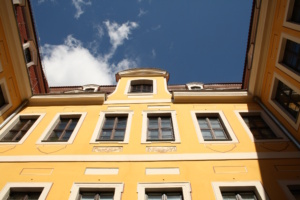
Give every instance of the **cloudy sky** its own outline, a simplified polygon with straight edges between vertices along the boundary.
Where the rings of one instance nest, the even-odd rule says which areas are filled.
[[[207,83],[236,82],[241,82],[246,52],[247,39],[251,12],[252,0],[122,0],[31,0],[42,57],[43,66],[50,86],[80,85],[89,84],[98,84],[102,85],[115,84],[115,73],[124,69],[140,67],[153,67],[167,70],[170,74],[169,84],[183,84],[194,81]]]

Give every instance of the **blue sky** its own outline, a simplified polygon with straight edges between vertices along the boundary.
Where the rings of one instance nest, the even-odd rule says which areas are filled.
[[[247,39],[251,12],[252,0],[135,0],[36,0],[31,1],[41,50],[43,66],[50,86],[78,85],[91,84],[115,84],[114,74],[121,70],[137,67],[154,67],[166,70],[170,73],[169,84],[184,84],[190,82],[218,83],[229,82],[241,82],[246,52]]]

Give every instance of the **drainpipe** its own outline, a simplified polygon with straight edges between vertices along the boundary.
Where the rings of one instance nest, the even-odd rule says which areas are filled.
[[[281,123],[268,109],[261,101],[259,98],[260,97],[254,97],[254,101],[258,103],[263,109],[267,114],[275,123],[284,133],[296,146],[300,151],[300,144],[292,135]]]
[[[20,112],[20,110],[24,108],[24,107],[28,102],[28,100],[27,100],[23,102],[12,114],[3,121],[0,125],[0,130],[14,117]]]

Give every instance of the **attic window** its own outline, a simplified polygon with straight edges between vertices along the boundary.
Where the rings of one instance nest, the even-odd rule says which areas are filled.
[[[24,53],[27,66],[28,67],[32,66],[33,65],[37,65],[37,51],[35,46],[33,42],[34,41],[29,41],[25,43],[24,42],[23,47]]]
[[[192,85],[191,90],[200,90],[203,89],[199,86],[193,86]]]
[[[95,92],[95,88],[88,88],[84,89],[84,91],[89,92]]]
[[[153,93],[153,81],[151,80],[133,80],[135,81],[131,81],[130,89],[130,93]]]
[[[203,88],[203,83],[198,83],[192,82],[194,83],[187,83],[186,85],[189,91],[190,90],[202,90]]]

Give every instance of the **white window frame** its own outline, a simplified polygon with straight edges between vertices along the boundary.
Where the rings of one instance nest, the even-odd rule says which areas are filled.
[[[142,129],[141,142],[142,144],[153,143],[181,143],[179,131],[178,125],[176,117],[176,111],[172,110],[151,111],[152,110],[148,111],[148,110],[142,112]],[[171,116],[173,128],[174,138],[176,140],[172,141],[147,141],[148,123],[147,123],[149,113],[150,115],[155,114],[159,115],[162,114],[170,114]]]
[[[17,144],[22,144],[32,132],[40,122],[42,120],[46,113],[26,113],[22,114],[19,114],[14,117],[0,132],[0,140],[18,123],[21,117],[31,116],[35,117],[35,116],[39,117],[37,119],[31,127],[25,134],[20,141],[16,142],[0,142],[1,145],[10,144],[10,145],[12,144],[16,145]]]
[[[43,133],[36,143],[37,144],[55,144],[53,145],[60,144],[72,144],[86,116],[87,112],[67,112],[65,113],[57,113],[54,117],[53,119]],[[64,142],[43,142],[52,132],[52,131],[60,120],[60,116],[62,115],[64,116],[81,115],[76,126],[73,131],[68,141]]]
[[[121,200],[121,197],[123,192],[124,184],[122,183],[73,183],[73,185],[71,189],[71,193],[69,199],[70,200],[77,200],[79,196],[80,190],[81,188],[90,189],[99,189],[103,190],[108,189],[114,189],[114,200]]]
[[[295,0],[287,0],[286,8],[285,13],[284,19],[283,22],[283,26],[299,31],[300,31],[300,25],[292,22],[287,20],[290,19],[292,15],[293,9],[294,4]]]
[[[287,40],[291,40],[292,41],[300,44],[300,39],[292,36],[285,33],[282,33],[280,39],[279,47],[278,49],[276,61],[275,66],[279,69],[287,74],[296,80],[300,80],[300,75],[290,69],[289,67],[285,66],[281,63],[283,59]],[[300,25],[299,26],[300,28]],[[300,32],[300,29],[299,30]]]
[[[288,198],[286,199],[292,200],[296,200],[296,199],[289,189],[288,186],[289,185],[300,185],[300,180],[279,180],[278,182],[279,184],[282,188],[284,192]]]
[[[212,182],[212,185],[216,199],[217,200],[223,200],[222,193],[222,191],[230,192],[239,191],[250,191],[254,192],[258,199],[259,200],[269,200],[269,199],[260,181],[237,181],[235,182]]]
[[[285,135],[271,119],[266,113],[260,110],[236,110],[234,111],[241,124],[244,128],[244,129],[251,140],[253,142],[276,142],[289,141],[287,137]],[[250,129],[245,122],[242,116],[242,114],[249,114],[250,117],[252,113],[253,114],[258,114],[270,128],[277,137],[280,137],[277,139],[259,139],[259,140],[254,137]]]
[[[28,68],[29,67],[33,65],[37,65],[37,52],[36,47],[33,41],[32,42],[31,40],[23,44],[23,49],[25,53],[25,49],[29,48],[29,50],[31,54],[31,62],[30,62],[26,64]],[[24,55],[25,57],[25,54]]]
[[[186,84],[188,88],[188,90],[194,90],[192,91],[202,90],[203,89],[203,85],[205,84],[201,83],[189,83],[187,84]],[[199,87],[199,89],[195,90],[196,89],[192,89],[192,87]]]
[[[3,79],[0,79],[0,85],[4,98],[6,102],[6,104],[0,108],[0,116],[4,114],[12,105],[12,104],[9,92],[6,81],[5,82],[5,78],[1,78]]]
[[[83,87],[83,91],[86,91],[88,89],[94,89],[94,92],[98,92],[97,91],[99,87],[98,85],[94,85],[90,84],[92,85],[84,85]]]
[[[37,182],[33,183],[21,182],[10,182],[12,183],[7,183],[1,191],[0,194],[0,199],[7,199],[10,193],[10,189],[13,188],[24,188],[28,189],[32,188],[32,189],[36,188],[40,188],[42,187],[43,189],[40,196],[38,200],[44,200],[46,199],[49,192],[51,188],[52,184],[51,182]]]
[[[125,93],[123,93],[129,97],[140,98],[147,97],[151,97],[155,94],[157,94],[157,83],[156,79],[142,78],[137,78],[129,80],[128,79],[125,89]],[[131,84],[132,81],[137,81],[140,80],[152,81],[153,90],[152,93],[132,93],[130,92]]]
[[[191,111],[192,120],[195,128],[199,143],[237,143],[239,142],[232,129],[224,114],[221,110],[213,110],[209,111]],[[198,116],[200,115],[205,116],[210,114],[214,114],[219,115],[219,116],[223,123],[225,127],[224,127],[229,135],[231,139],[232,140],[216,141],[205,141],[201,132],[201,129],[198,122],[197,117]]]
[[[286,110],[274,99],[276,95],[277,86],[278,84],[278,80],[282,82],[289,87],[295,91],[300,94],[300,89],[297,88],[293,85],[288,82],[283,78],[277,74],[275,72],[274,74],[268,101],[276,110],[278,112],[279,112],[292,127],[297,130],[299,126],[300,122],[300,115],[297,120],[298,121],[294,121],[294,120]]]
[[[130,133],[132,121],[133,113],[133,111],[101,111],[95,128],[91,139],[90,142],[90,144],[104,143],[125,143],[125,144],[129,143]],[[105,117],[106,115],[109,116],[127,115],[128,116],[127,121],[125,133],[123,141],[96,141],[97,137],[99,136],[100,132],[101,131],[105,121]]]
[[[184,200],[191,200],[191,186],[189,182],[165,182],[163,183],[138,183],[137,190],[138,196],[138,200],[145,200],[146,198],[146,190],[149,189],[156,189],[159,191],[163,191],[163,189],[181,188],[183,197]]]

